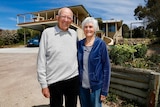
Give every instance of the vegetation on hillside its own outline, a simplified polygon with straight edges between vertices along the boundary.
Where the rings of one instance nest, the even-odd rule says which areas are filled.
[[[146,55],[148,48],[148,46],[144,44],[140,44],[132,45],[124,44],[122,45],[118,45],[112,46],[112,47],[109,52],[110,56],[110,57],[112,64],[124,66],[129,67],[140,68],[156,70],[158,73],[160,70],[160,60],[157,59],[160,59],[160,54],[157,55],[153,54],[149,55],[151,56]]]
[[[19,44],[24,44],[24,40],[26,41],[25,42],[29,39],[35,36],[39,35],[41,34],[37,31],[29,29],[25,29],[11,30],[4,30],[0,29],[0,46],[1,48],[6,47],[11,47],[16,45],[17,44],[21,45]],[[26,39],[24,39],[24,33],[26,37]]]

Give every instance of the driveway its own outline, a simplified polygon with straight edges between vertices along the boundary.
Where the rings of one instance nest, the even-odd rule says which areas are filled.
[[[21,47],[19,48],[0,48],[0,53],[38,53],[38,47]]]
[[[43,97],[41,93],[41,89],[39,84],[37,80],[36,67],[36,60],[37,56],[38,48],[33,47],[35,48],[21,47],[23,48],[4,48],[0,49],[0,94],[0,107],[50,107],[48,106],[49,102],[49,99]],[[80,107],[79,102],[78,100],[78,106],[76,107]],[[103,105],[103,107],[107,107],[105,106]]]
[[[4,49],[0,49],[0,74],[0,99],[0,107],[42,107],[46,107],[48,106],[44,106],[49,104],[49,100],[43,97],[41,93],[41,89],[38,82],[37,83],[36,66],[36,60],[37,56],[38,48],[2,48]]]

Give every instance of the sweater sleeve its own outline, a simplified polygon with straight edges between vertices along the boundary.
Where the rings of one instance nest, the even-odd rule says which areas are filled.
[[[102,44],[102,61],[103,65],[102,63],[103,69],[103,83],[102,90],[101,94],[105,96],[107,96],[109,91],[110,81],[111,72],[110,61],[108,51],[107,46],[103,41]]]
[[[46,72],[46,52],[47,44],[47,40],[46,36],[47,38],[46,34],[47,35],[45,31],[45,29],[42,33],[40,42],[38,54],[37,59],[37,72],[38,80],[42,88],[46,88],[47,87]]]

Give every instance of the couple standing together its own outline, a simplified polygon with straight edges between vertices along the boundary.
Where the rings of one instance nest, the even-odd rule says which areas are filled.
[[[51,27],[44,30],[42,34],[39,49],[37,61],[37,68],[38,80],[40,84],[42,89],[42,93],[46,98],[50,98],[50,107],[62,107],[63,101],[63,95],[65,100],[65,107],[77,107],[77,96],[79,95],[81,107],[102,107],[101,102],[106,99],[109,90],[110,78],[110,62],[107,48],[105,42],[100,39],[101,38],[96,37],[95,33],[98,29],[98,22],[92,17],[86,17],[82,23],[82,28],[86,37],[82,40],[78,41],[77,33],[72,29],[69,28],[73,20],[73,12],[68,8],[61,8],[58,12],[57,19],[58,23],[55,27]]]

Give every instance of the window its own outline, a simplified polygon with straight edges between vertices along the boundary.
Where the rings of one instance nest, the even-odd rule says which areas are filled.
[[[111,32],[115,32],[115,24],[113,23],[109,23],[108,26],[108,31]]]

